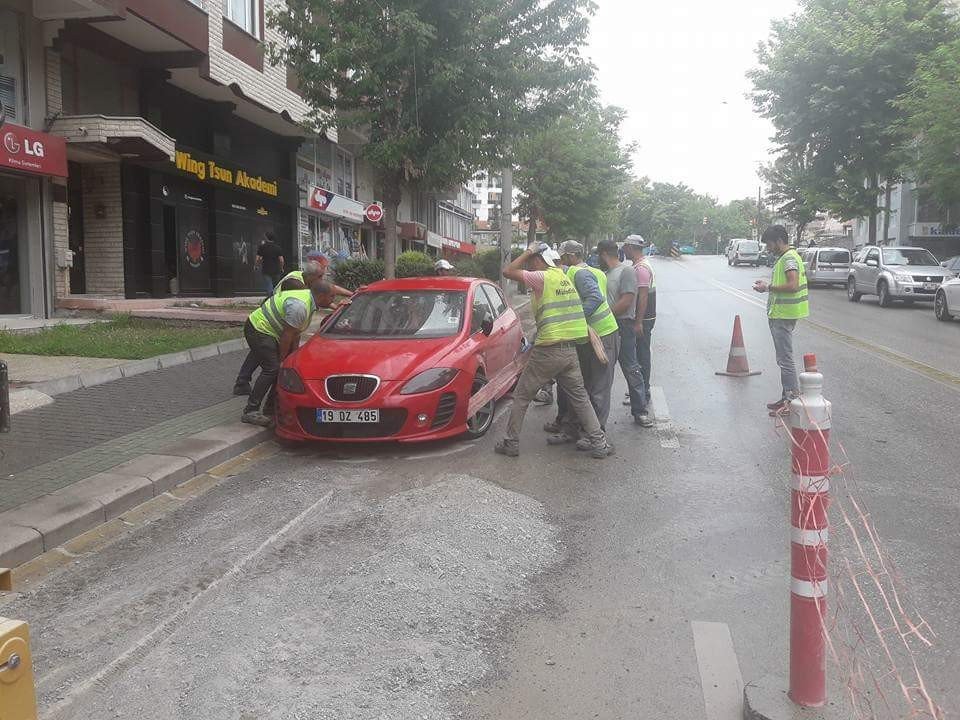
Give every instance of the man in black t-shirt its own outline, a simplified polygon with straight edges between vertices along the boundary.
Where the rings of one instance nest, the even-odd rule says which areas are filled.
[[[255,262],[255,267],[261,270],[264,280],[264,284],[267,298],[272,295],[275,287],[279,280],[285,273],[285,262],[282,249],[275,241],[273,233],[268,231],[265,235],[264,242],[258,247]]]

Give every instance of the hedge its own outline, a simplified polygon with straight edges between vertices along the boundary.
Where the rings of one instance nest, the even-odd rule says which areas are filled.
[[[408,251],[403,253],[397,258],[396,265],[396,277],[401,278],[418,277],[431,276],[435,274],[434,259],[424,253],[416,251]]]
[[[347,259],[336,264],[333,268],[333,277],[336,284],[351,290],[355,290],[359,287],[384,279],[384,264],[382,260],[358,259]]]

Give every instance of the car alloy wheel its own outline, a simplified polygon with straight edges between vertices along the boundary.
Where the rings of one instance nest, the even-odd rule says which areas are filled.
[[[878,298],[880,306],[886,308],[890,307],[892,303],[887,283],[884,281],[878,285]]]
[[[935,315],[938,320],[946,322],[952,319],[952,315],[950,314],[945,293],[941,290],[935,295],[934,309]]]
[[[471,437],[478,438],[484,435],[492,425],[494,417],[495,407],[495,400],[491,399],[490,401],[479,409],[477,413],[467,419],[467,434]],[[471,391],[471,395],[474,395],[489,382],[482,375],[478,375],[474,380]]]
[[[853,277],[849,277],[847,283],[847,294],[849,302],[859,302],[862,296],[861,293],[857,292],[855,288],[855,280]]]

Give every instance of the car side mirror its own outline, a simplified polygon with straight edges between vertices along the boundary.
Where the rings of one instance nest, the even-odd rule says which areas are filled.
[[[870,258],[872,259],[867,259],[865,262],[866,265],[872,267],[879,267],[879,263],[878,260],[874,259]]]
[[[484,317],[481,323],[481,331],[484,335],[489,336],[493,332],[494,321],[492,317],[488,314],[484,316]]]

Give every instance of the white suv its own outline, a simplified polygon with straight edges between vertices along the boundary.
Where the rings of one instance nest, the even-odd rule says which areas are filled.
[[[755,267],[759,266],[760,243],[756,240],[742,239],[732,239],[727,246],[726,254],[729,266],[734,266],[742,264],[751,265]]]

